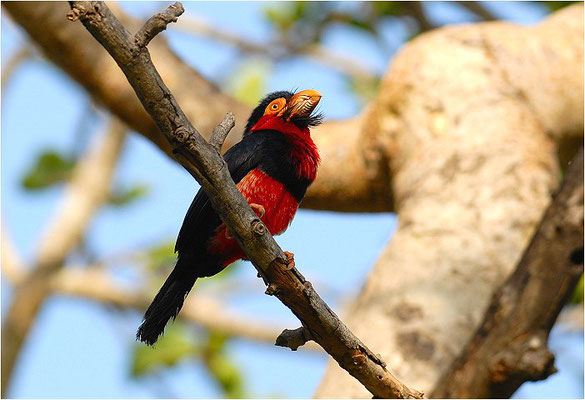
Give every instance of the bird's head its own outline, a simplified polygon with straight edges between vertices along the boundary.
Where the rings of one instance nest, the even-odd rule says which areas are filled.
[[[257,130],[272,129],[280,130],[297,129],[304,131],[310,127],[320,124],[322,120],[322,114],[312,114],[319,102],[322,96],[317,90],[304,90],[296,93],[285,91],[274,92],[266,96],[254,110],[251,115],[245,128],[244,135]]]

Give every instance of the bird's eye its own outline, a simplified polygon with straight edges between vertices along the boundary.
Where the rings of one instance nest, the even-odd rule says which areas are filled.
[[[264,111],[265,116],[266,115],[275,115],[281,111],[285,106],[286,104],[286,100],[282,98],[280,98],[273,101],[267,105]]]

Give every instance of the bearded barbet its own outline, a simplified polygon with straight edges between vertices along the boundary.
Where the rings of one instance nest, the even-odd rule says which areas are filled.
[[[310,128],[319,124],[323,116],[313,113],[321,98],[321,94],[314,90],[304,90],[297,93],[282,91],[273,93],[264,98],[251,114],[244,131],[242,140],[227,151],[224,156],[231,176],[241,193],[268,229],[272,235],[279,235],[288,228],[308,187],[315,179],[319,162],[319,154],[310,134]],[[170,319],[177,316],[189,292],[198,278],[213,276],[235,261],[244,258],[245,254],[213,208],[204,190],[200,188],[188,210],[178,236],[175,249],[178,254],[177,263],[144,315],[144,319],[137,333],[137,339],[149,345],[156,342]]]

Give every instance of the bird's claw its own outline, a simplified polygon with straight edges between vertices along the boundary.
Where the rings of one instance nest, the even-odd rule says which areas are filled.
[[[250,206],[259,218],[262,218],[265,214],[265,209],[262,205],[254,203],[250,203]],[[227,225],[223,222],[218,226],[218,231],[225,230],[225,235],[226,239],[232,239],[235,237],[227,227]]]
[[[286,251],[283,252],[286,257],[285,263],[286,265],[285,269],[288,270],[295,268],[294,254],[290,252]]]
[[[223,230],[225,230],[225,235],[226,239],[233,239],[234,237],[229,229],[228,229],[226,224],[222,222],[218,227],[216,231],[216,232],[220,232]]]
[[[263,205],[254,203],[250,203],[250,206],[259,218],[261,218],[266,214],[266,210]],[[220,226],[216,228],[221,231],[225,229],[225,238],[228,239],[232,239],[235,237],[234,236],[227,227],[227,225],[223,221]]]
[[[254,203],[250,203],[250,206],[259,218],[262,218],[265,214],[265,209],[262,205]]]

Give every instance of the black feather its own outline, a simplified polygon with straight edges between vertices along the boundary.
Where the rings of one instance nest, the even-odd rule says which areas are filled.
[[[298,126],[302,129],[308,127],[313,127],[317,126],[321,124],[323,120],[323,114],[317,113],[318,114],[302,115],[296,115],[291,118],[291,122],[295,123]]]
[[[288,191],[299,201],[303,198],[310,182],[297,176],[295,165],[282,155],[289,152],[288,148],[289,144],[285,136],[279,132],[268,130],[264,130],[245,136],[242,140],[227,151],[224,156],[231,176],[236,184],[247,174],[254,169],[258,168],[285,185]],[[221,224],[221,220],[213,208],[206,193],[200,189],[190,206],[184,220],[178,236],[175,248],[179,253],[198,253],[205,252],[203,246],[215,228]]]
[[[137,339],[149,345],[153,345],[164,331],[165,326],[171,318],[174,320],[182,307],[185,299],[198,277],[192,271],[195,266],[191,264],[190,260],[180,256],[175,267],[157,294],[145,313],[144,319],[137,332]]]
[[[247,124],[244,131],[244,137],[249,133],[251,128],[257,123],[264,114],[266,107],[274,100],[280,98],[284,98],[288,101],[294,94],[293,92],[285,91],[277,91],[279,92],[274,92],[264,97],[257,107],[253,111],[251,115],[248,120]]]

